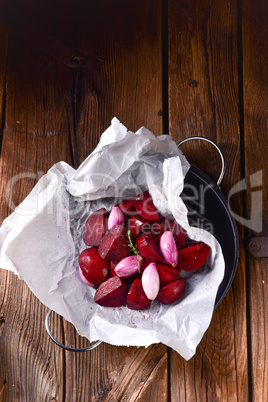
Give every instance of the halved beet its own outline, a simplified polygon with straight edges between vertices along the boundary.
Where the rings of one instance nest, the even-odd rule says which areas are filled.
[[[145,219],[149,221],[160,221],[158,214],[154,205],[151,197],[148,191],[145,192],[136,197],[135,204],[135,208],[138,214],[139,215]]]
[[[110,276],[117,276],[116,271],[115,273],[115,268],[118,263],[117,261],[110,261]]]
[[[121,278],[123,281],[126,287],[127,291],[128,292],[131,287],[133,282],[138,278],[140,278],[140,274],[138,273],[135,274],[129,277],[125,278]]]
[[[98,304],[102,306],[109,307],[117,307],[122,306],[126,304],[126,300],[127,294],[126,287],[123,281],[117,276],[110,278],[101,284],[96,291],[94,298],[94,301]]]
[[[125,215],[131,215],[134,210],[135,212],[134,201],[135,203],[135,198],[128,199],[124,200],[117,204],[117,205]]]
[[[146,226],[149,228],[150,223],[143,218],[137,215],[131,215],[130,220],[130,229],[134,237],[137,237]]]
[[[127,230],[123,225],[118,225],[107,231],[101,240],[99,247],[99,253],[102,258],[109,261],[119,261],[125,257],[126,257],[130,250],[129,241],[127,234]]]
[[[162,224],[164,227],[165,232],[167,230],[172,232],[173,234],[174,239],[176,243],[176,245],[178,249],[182,248],[186,240],[186,231],[175,221],[174,221],[166,219],[165,220]]]
[[[85,224],[83,232],[83,239],[85,244],[89,246],[98,246],[100,243],[102,238],[106,232],[107,231],[108,215],[109,213],[103,208],[97,211],[96,211],[90,215]]]
[[[142,257],[149,260],[149,261],[154,262],[162,260],[162,257],[160,253],[158,245],[152,234],[148,232],[142,234],[137,238],[136,243],[138,249]]]
[[[161,303],[166,304],[171,304],[177,301],[178,300],[182,297],[185,290],[186,282],[184,278],[181,278],[176,281],[171,283],[167,285],[161,289],[159,291],[157,298]]]
[[[109,271],[109,262],[101,258],[98,252],[98,247],[94,247],[83,250],[78,259],[80,269],[81,269],[83,275],[88,282],[94,284],[92,285],[98,286],[105,281]]]
[[[148,232],[152,233],[155,238],[159,235],[163,233],[165,229],[163,224],[159,222],[150,222],[143,218],[138,215],[132,215],[130,219],[130,229],[134,237],[136,237],[140,234],[144,232]]]
[[[170,283],[171,283],[177,280],[179,277],[181,270],[177,268],[175,268],[169,265],[161,263],[162,262],[157,262],[156,265],[157,270],[159,275],[160,281],[160,287],[163,287]]]
[[[141,278],[136,278],[133,282],[127,295],[127,304],[128,308],[138,310],[143,310],[148,307],[151,303],[151,300],[148,299],[143,289],[142,284]]]
[[[183,248],[179,250],[178,251],[178,265],[180,269],[187,271],[192,271],[201,268],[206,261],[209,255],[209,251],[210,249],[208,245],[203,242],[195,242],[197,243],[192,243]]]
[[[158,245],[160,242],[160,240],[163,233],[158,233],[160,234],[154,235],[154,237]]]
[[[159,222],[155,222],[151,223],[150,231],[155,238],[160,235],[166,230],[163,224]]]
[[[144,259],[143,264],[141,270],[141,276],[142,274],[144,270],[144,269],[152,262],[146,259]]]

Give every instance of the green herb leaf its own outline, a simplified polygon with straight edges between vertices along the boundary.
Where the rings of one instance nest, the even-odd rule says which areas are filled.
[[[134,254],[139,254],[139,251],[137,249],[137,245],[134,245],[132,241],[132,235],[131,230],[128,230],[127,233],[128,238],[129,242],[128,243],[130,247],[132,252],[134,252]],[[139,261],[138,259],[137,261]]]

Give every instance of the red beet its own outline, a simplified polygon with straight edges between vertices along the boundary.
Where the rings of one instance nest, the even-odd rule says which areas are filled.
[[[83,239],[85,244],[89,246],[98,246],[100,243],[103,236],[107,230],[108,214],[108,212],[103,208],[99,210],[90,215],[85,224],[83,232]]]
[[[114,270],[116,266],[116,265],[119,263],[115,261],[111,261],[110,264],[110,276],[115,276],[117,275]]]
[[[98,304],[102,306],[109,307],[118,307],[126,304],[126,299],[127,293],[125,285],[119,277],[115,276],[102,283],[97,289],[94,297],[94,301]]]
[[[154,235],[155,241],[156,239],[157,244],[159,244],[161,237],[163,233],[158,233],[160,234]]]
[[[162,257],[160,253],[158,245],[152,234],[148,232],[142,234],[137,238],[136,243],[138,249],[142,257],[147,259],[152,262],[154,262],[162,260]]]
[[[135,205],[135,208],[138,214],[139,215],[145,219],[149,221],[160,221],[158,214],[154,205],[151,197],[148,191],[147,191],[136,197]]]
[[[134,237],[137,237],[145,227],[147,227],[149,228],[150,223],[143,218],[138,216],[139,215],[132,215],[130,218],[130,229]]]
[[[131,309],[139,310],[143,310],[149,306],[151,302],[147,297],[142,287],[142,285],[141,278],[136,278],[132,284],[127,296],[127,306]]]
[[[158,262],[157,261],[156,266],[159,275],[160,281],[160,287],[163,287],[177,280],[179,277],[181,270],[177,268],[175,268],[169,265]]]
[[[85,250],[80,254],[79,259],[79,265],[82,272],[87,281],[91,283],[96,286],[98,286],[105,281],[109,271],[109,262],[102,259],[98,252],[98,247],[93,247]]]
[[[135,274],[130,276],[131,277],[121,278],[123,281],[126,287],[127,291],[127,293],[130,289],[134,281],[138,278],[140,278],[140,274],[138,273]]]
[[[143,264],[141,270],[141,276],[144,270],[151,262],[151,261],[144,259]]]
[[[133,199],[128,199],[124,200],[117,204],[117,205],[123,213],[123,214],[127,215],[131,215],[132,213],[135,209],[134,205],[135,199],[135,198]]]
[[[106,232],[101,241],[99,247],[99,253],[102,258],[109,261],[119,261],[125,257],[126,257],[130,250],[129,241],[127,234],[127,229],[121,225],[117,225],[111,229]]]
[[[164,223],[163,221],[164,230],[168,230],[172,232],[173,234],[174,239],[176,243],[177,248],[180,249],[184,244],[186,240],[186,232],[176,221],[172,221],[167,219],[165,219]]]
[[[181,278],[176,281],[169,284],[162,288],[159,292],[157,298],[161,303],[166,304],[171,304],[180,299],[183,295],[185,289],[186,283],[185,279]]]
[[[166,230],[163,224],[159,222],[155,222],[151,224],[150,231],[154,236],[156,238],[160,235]]]
[[[94,286],[93,284],[86,279],[79,265],[79,273],[82,280],[85,284],[91,287]]]
[[[209,255],[209,251],[210,249],[208,245],[203,242],[195,242],[197,243],[192,243],[185,247],[179,250],[178,251],[178,266],[183,270],[188,271],[192,271],[201,268],[206,261]]]
[[[144,232],[151,232],[156,239],[158,237],[157,236],[162,234],[165,230],[165,229],[164,225],[159,222],[150,222],[146,220],[138,215],[132,215],[130,219],[130,229],[134,237],[136,237],[140,234]]]

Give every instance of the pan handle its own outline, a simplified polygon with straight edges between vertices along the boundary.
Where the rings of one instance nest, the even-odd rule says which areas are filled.
[[[216,143],[209,139],[205,137],[197,136],[191,136],[193,137],[186,138],[178,143],[177,146],[179,149],[181,145],[191,140],[202,140],[210,143],[216,148],[220,155],[222,164],[221,172],[217,182],[218,187],[219,187],[224,175],[226,168],[224,157],[221,150]]]
[[[82,352],[91,350],[95,348],[102,343],[102,341],[98,341],[94,344],[90,346],[83,348],[75,348],[69,347],[63,344],[57,340],[55,338],[52,334],[49,325],[49,318],[52,312],[51,308],[46,315],[45,324],[46,330],[49,336],[52,340],[55,343],[60,347],[66,350],[71,351],[78,352]]]

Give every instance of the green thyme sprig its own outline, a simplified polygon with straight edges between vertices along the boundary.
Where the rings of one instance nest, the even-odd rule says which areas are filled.
[[[132,252],[134,252],[134,254],[139,254],[139,252],[137,248],[137,245],[134,245],[132,239],[132,235],[131,230],[128,230],[127,233],[128,241],[129,241],[128,243],[130,247]],[[136,260],[139,261],[141,260]]]

